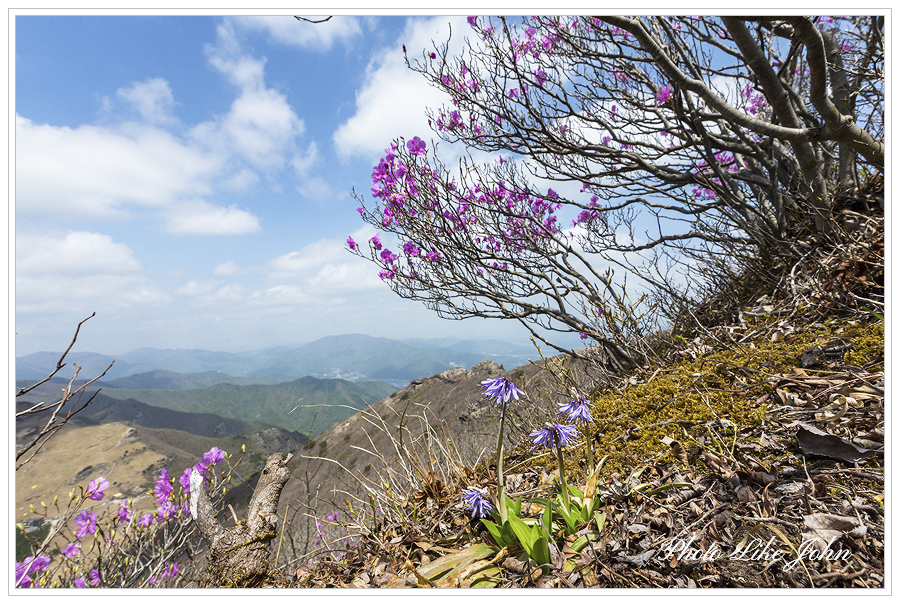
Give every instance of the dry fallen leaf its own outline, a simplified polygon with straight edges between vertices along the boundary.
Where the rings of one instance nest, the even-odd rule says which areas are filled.
[[[812,530],[801,533],[804,541],[816,541],[816,546],[823,551],[831,542],[836,540],[846,533],[856,534],[860,528],[864,529],[867,527],[861,526],[857,518],[849,516],[843,516],[827,513],[816,513],[804,516],[804,526]]]
[[[807,424],[798,423],[797,440],[804,453],[828,457],[848,462],[854,462],[866,459],[870,459],[875,456],[875,452],[870,450],[857,447],[845,439],[827,433]]]

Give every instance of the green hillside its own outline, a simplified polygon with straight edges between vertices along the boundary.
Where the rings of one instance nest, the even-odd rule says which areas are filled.
[[[226,418],[256,421],[293,431],[316,434],[351,415],[368,404],[374,403],[397,391],[394,387],[382,382],[351,382],[343,380],[325,380],[309,377],[305,377],[294,381],[270,385],[252,385],[218,384],[210,387],[184,390],[157,390],[107,389],[103,391],[107,396],[122,400],[133,399],[153,406],[194,413],[207,413]]]
[[[216,371],[207,371],[196,373],[179,373],[163,370],[157,370],[131,375],[122,378],[102,382],[103,388],[150,389],[179,390],[187,389],[202,388],[224,383],[243,385],[264,384],[274,384],[286,380],[273,376],[242,377],[229,375]]]

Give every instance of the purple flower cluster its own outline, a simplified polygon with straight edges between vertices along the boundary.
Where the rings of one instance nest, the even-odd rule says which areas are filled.
[[[416,135],[413,139],[407,142],[407,146],[408,150],[411,155],[419,156],[423,156],[426,152],[426,143],[417,136]]]
[[[443,109],[440,109],[436,121],[436,126],[439,131],[461,132],[465,130],[466,126],[464,121],[457,110],[452,110],[448,113],[445,113]]]
[[[579,396],[567,403],[563,403],[559,404],[559,417],[565,416],[568,421],[576,425],[584,426],[595,421],[591,414],[588,401],[583,397]]]
[[[533,449],[540,448],[546,450],[563,448],[573,446],[577,441],[579,437],[577,429],[573,425],[551,424],[537,431],[532,432],[529,436],[533,439]]]
[[[476,244],[482,246],[487,255],[496,256],[500,253],[516,255],[562,233],[556,213],[563,206],[557,193],[550,188],[545,195],[534,195],[524,189],[508,187],[501,181],[489,190],[477,185],[470,187],[468,191],[458,191],[454,182],[440,184],[434,172],[425,166],[411,172],[399,158],[396,144],[392,144],[373,171],[372,195],[381,201],[373,213],[373,219],[387,229],[402,229],[406,224],[419,223],[424,219],[433,224],[437,234],[471,233]],[[433,247],[426,250],[409,241],[402,243],[405,263],[401,263],[399,255],[383,247],[377,235],[369,240],[382,267],[381,279],[416,278],[420,263],[442,262],[442,253]],[[498,236],[483,237],[472,232],[485,216],[500,220]],[[424,143],[416,137],[406,145],[412,155],[425,152]],[[449,203],[439,204],[437,193],[439,186],[450,192]],[[498,260],[492,265],[499,270],[507,270],[506,264]],[[352,251],[358,248],[357,243],[348,237],[347,244]],[[419,190],[429,192],[427,196],[419,197]]]
[[[588,223],[600,217],[598,197],[594,195],[590,197],[590,202],[587,204],[590,209],[586,209],[581,212],[573,222],[573,226],[576,226],[580,224]]]
[[[29,556],[23,562],[15,564],[15,587],[29,588],[35,585],[31,577],[31,573],[38,573],[47,570],[50,564],[50,558],[46,556],[39,556],[35,557]]]
[[[524,396],[524,392],[519,389],[515,384],[506,378],[501,377],[482,381],[482,387],[480,393],[489,398],[493,399],[495,405],[508,402],[513,399],[518,401],[520,396]]]
[[[734,156],[729,152],[725,151],[721,151],[713,155],[719,167],[729,172],[735,172],[738,168],[738,164]],[[717,195],[714,191],[706,187],[698,186],[692,190],[692,195],[695,197],[708,200],[714,199]],[[698,173],[704,175],[711,175],[715,173],[712,169],[707,167],[707,163],[704,159],[698,162]],[[710,179],[715,184],[722,185],[721,178],[715,177]]]
[[[741,96],[746,102],[746,109],[750,114],[755,115],[763,109],[768,107],[769,105],[764,95],[759,93],[756,93],[753,85],[748,83],[741,91]]]
[[[473,489],[465,489],[461,495],[466,506],[471,512],[472,519],[481,518],[486,518],[490,517],[490,513],[494,508],[492,504],[487,500],[483,493]]]
[[[79,588],[86,588],[87,585],[94,586],[99,586],[101,579],[101,575],[97,569],[92,569],[89,573],[87,581],[84,577],[74,579],[73,583],[74,587]]]
[[[175,577],[179,571],[177,563],[173,562],[166,566],[161,574],[160,573],[159,580],[164,581]],[[149,577],[148,584],[153,585],[157,581],[157,577],[154,575]]]
[[[80,552],[81,543],[77,542],[72,542],[65,546],[61,551],[61,552],[66,558],[70,559],[78,555]]]

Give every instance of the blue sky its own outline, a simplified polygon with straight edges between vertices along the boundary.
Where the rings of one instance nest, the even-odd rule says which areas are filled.
[[[361,241],[374,233],[360,221],[350,189],[368,193],[372,167],[394,137],[432,139],[423,112],[445,100],[403,64],[401,44],[415,52],[466,30],[465,17],[338,17],[317,26],[290,17],[69,17],[17,16],[15,24],[15,320],[17,355],[63,348],[78,321],[96,311],[79,340],[79,349],[115,354],[143,346],[241,351],[279,345],[298,345],[330,334],[357,333],[400,338],[456,336],[526,340],[524,329],[504,321],[443,321],[419,304],[398,298],[377,278],[377,268],[343,249],[348,234]]]

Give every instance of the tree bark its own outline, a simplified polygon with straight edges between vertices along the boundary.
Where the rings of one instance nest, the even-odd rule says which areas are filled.
[[[269,457],[262,471],[245,520],[226,530],[215,517],[215,511],[209,498],[202,486],[202,479],[195,469],[191,478],[191,515],[198,524],[202,536],[209,548],[209,585],[219,587],[256,587],[267,577],[269,564],[269,543],[277,534],[277,506],[280,495],[290,475],[287,464],[293,456],[290,452],[283,459],[281,453],[275,453]]]

